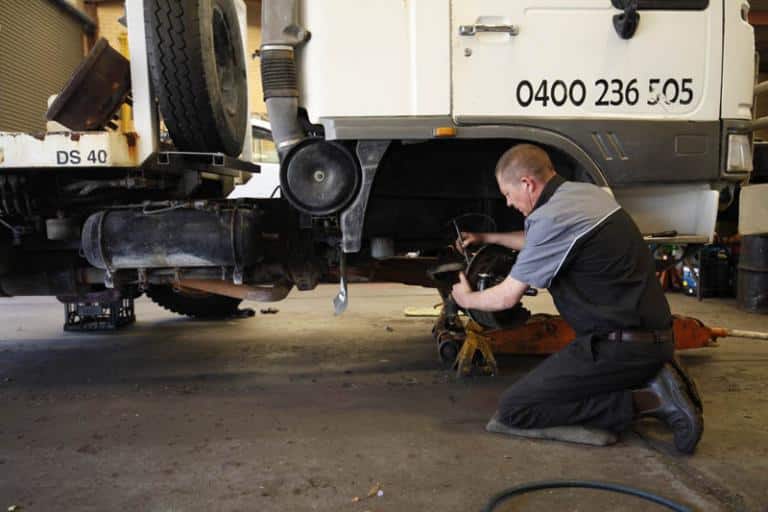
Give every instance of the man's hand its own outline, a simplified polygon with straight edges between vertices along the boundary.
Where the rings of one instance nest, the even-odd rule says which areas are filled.
[[[455,245],[458,251],[463,254],[468,246],[473,245],[480,245],[486,243],[485,238],[486,233],[461,232],[459,238],[457,238]]]
[[[473,292],[467,279],[464,272],[459,272],[459,282],[453,285],[451,294],[455,302],[460,306],[464,308],[469,308],[468,301],[469,297]]]
[[[474,232],[461,232],[460,237],[456,241],[455,246],[459,252],[463,254],[466,247],[472,245],[495,244],[507,247],[518,251],[522,250],[525,244],[525,235],[523,231],[518,231],[514,232],[503,233],[485,232],[476,233]]]

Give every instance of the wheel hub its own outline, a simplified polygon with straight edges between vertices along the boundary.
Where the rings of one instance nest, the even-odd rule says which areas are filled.
[[[481,248],[472,258],[466,270],[467,279],[474,290],[481,291],[497,285],[506,279],[517,258],[517,252],[498,245],[488,245]],[[486,328],[492,329],[517,327],[525,323],[531,316],[528,310],[519,303],[511,309],[497,312],[490,312],[467,309],[467,314],[477,323]]]

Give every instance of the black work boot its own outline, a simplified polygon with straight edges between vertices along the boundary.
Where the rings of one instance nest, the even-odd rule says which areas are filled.
[[[683,365],[676,355],[675,355],[670,363],[677,372],[680,378],[685,382],[689,396],[700,412],[703,412],[703,403],[695,381],[692,376],[688,373]]]
[[[642,415],[655,417],[664,422],[673,432],[675,445],[678,450],[687,454],[693,453],[703,433],[703,418],[701,412],[689,395],[688,385],[671,364],[666,364],[653,380],[649,382],[648,389],[656,395],[660,403],[659,407]]]

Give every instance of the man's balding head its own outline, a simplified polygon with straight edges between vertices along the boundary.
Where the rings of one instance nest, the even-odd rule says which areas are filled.
[[[506,151],[499,160],[497,164],[495,173],[497,178],[500,182],[518,181],[524,176],[529,176],[541,182],[545,182],[554,175],[555,171],[552,163],[547,153],[542,149],[537,146],[530,144],[519,144]]]
[[[498,161],[495,172],[500,191],[505,198],[507,205],[515,208],[526,216],[531,213],[547,182],[556,174],[552,163],[548,155],[543,149],[531,144],[519,144],[506,151]]]

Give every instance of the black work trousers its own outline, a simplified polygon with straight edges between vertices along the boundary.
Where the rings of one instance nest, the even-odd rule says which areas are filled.
[[[621,342],[609,341],[595,335],[579,336],[561,351],[551,356],[505,391],[500,398],[498,411],[501,420],[509,426],[519,428],[541,428],[570,425],[583,425],[618,432],[628,428],[635,416],[630,389],[642,387],[656,375],[665,363],[673,359],[674,343]]]

